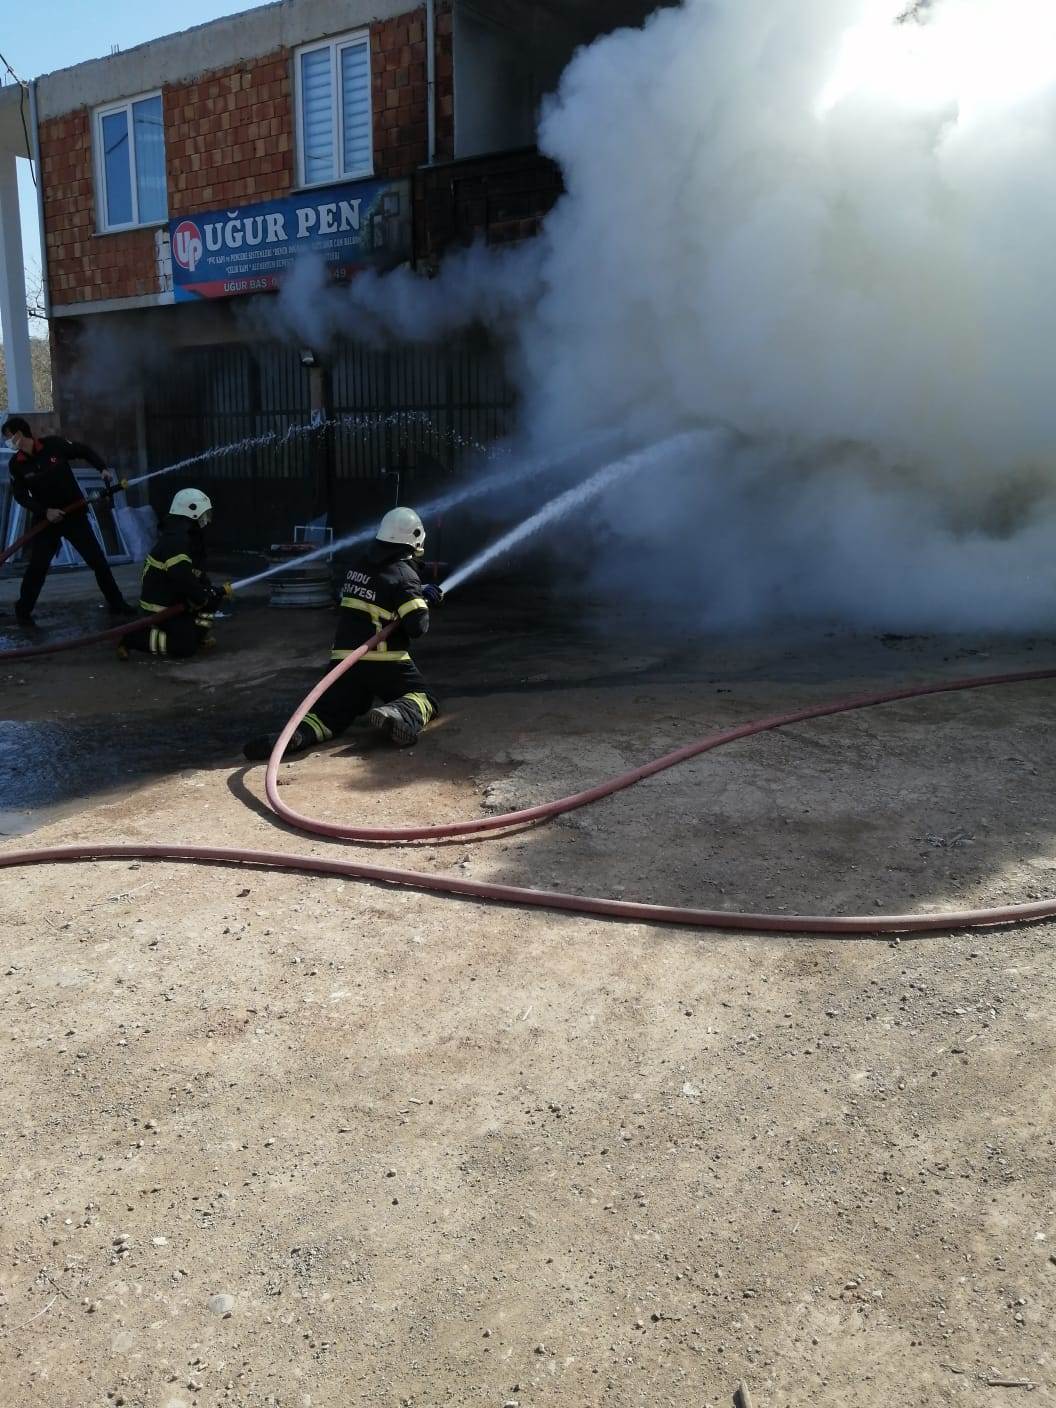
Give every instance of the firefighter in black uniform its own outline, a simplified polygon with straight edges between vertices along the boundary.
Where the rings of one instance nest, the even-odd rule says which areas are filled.
[[[90,523],[84,497],[71,468],[70,460],[84,460],[98,470],[111,493],[116,479],[99,455],[90,447],[55,435],[35,440],[28,421],[16,415],[5,420],[0,432],[14,453],[8,465],[12,498],[32,514],[32,525],[47,524],[30,542],[29,559],[14,612],[20,625],[32,625],[34,609],[52,561],[64,537],[92,569],[112,616],[133,616],[136,611],[123,598]]]
[[[429,608],[443,601],[439,587],[422,584],[412,562],[424,554],[425,530],[417,513],[406,507],[387,512],[365,557],[346,573],[331,660],[337,661],[348,656],[390,622],[398,621],[397,629],[335,682],[300,724],[287,747],[287,754],[299,752],[336,737],[361,715],[398,747],[411,746],[438,712],[438,703],[409,654],[410,641],[427,633],[430,619]],[[278,735],[261,735],[246,743],[243,754],[252,761],[268,758]]]
[[[155,626],[128,633],[117,650],[120,658],[127,659],[130,648],[171,659],[187,658],[215,644],[212,634],[213,613],[229,592],[227,587],[215,587],[203,570],[206,551],[203,531],[211,519],[212,503],[204,493],[193,488],[180,490],[174,497],[158,538],[145,560],[142,574],[140,611],[151,615],[177,605],[184,611]]]

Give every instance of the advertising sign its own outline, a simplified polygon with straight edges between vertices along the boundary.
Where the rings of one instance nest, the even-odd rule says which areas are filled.
[[[186,217],[169,222],[175,301],[225,298],[277,289],[284,273],[302,252],[312,252],[324,258],[334,279],[346,279],[366,267],[384,271],[408,260],[411,254],[411,192],[408,180],[373,180],[301,192],[281,199]]]

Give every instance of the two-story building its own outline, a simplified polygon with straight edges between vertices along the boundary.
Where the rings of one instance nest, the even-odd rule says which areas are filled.
[[[284,0],[40,78],[32,85],[58,413],[79,436],[96,440],[116,465],[154,468],[308,421],[313,413],[368,417],[360,427],[202,459],[193,473],[224,507],[216,519],[227,542],[265,542],[314,510],[327,509],[342,525],[381,504],[392,492],[381,471],[398,469],[413,481],[452,473],[464,448],[509,430],[515,410],[500,351],[478,337],[435,348],[371,348],[350,337],[322,350],[275,335],[266,312],[275,290],[300,252],[314,250],[338,280],[407,263],[427,273],[453,244],[530,238],[561,191],[560,172],[533,147],[537,111],[578,45],[621,23],[640,23],[655,5],[646,0],[336,0]]]

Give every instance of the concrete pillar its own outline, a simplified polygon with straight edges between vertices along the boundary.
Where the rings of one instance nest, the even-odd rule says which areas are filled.
[[[16,157],[10,152],[0,151],[0,326],[5,354],[8,394],[8,411],[26,413],[35,409],[35,402],[30,354],[25,276],[20,220]]]

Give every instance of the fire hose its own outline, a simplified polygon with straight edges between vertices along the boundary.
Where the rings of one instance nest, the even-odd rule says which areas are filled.
[[[0,663],[57,653],[96,643],[119,640],[130,633],[154,627],[182,613],[185,608],[181,605],[174,605],[151,615],[141,617],[114,627],[90,634],[67,638],[57,641],[0,652]]]
[[[1056,915],[1056,899],[960,911],[856,916],[789,915],[686,908],[568,894],[346,860],[240,848],[141,843],[89,844],[0,852],[0,868],[113,859],[151,859],[257,867],[394,885],[453,896],[650,923],[661,923],[730,931],[856,935],[947,931],[1033,921]],[[394,622],[336,665],[304,699],[279,736],[268,762],[265,780],[266,800],[279,818],[304,831],[331,838],[368,842],[428,841],[447,837],[476,835],[547,820],[591,804],[687,760],[730,743],[806,721],[930,695],[1054,679],[1056,668],[932,683],[823,703],[745,723],[707,736],[581,792],[562,799],[487,818],[425,826],[385,828],[344,825],[306,816],[287,806],[278,796],[278,771],[285,749],[304,716],[333,683],[396,627]]]
[[[0,552],[0,565],[2,565],[39,534],[52,525],[44,518],[36,524],[30,528],[6,548]],[[79,499],[64,507],[61,511],[64,515],[76,512],[87,508],[89,502],[83,498]]]

